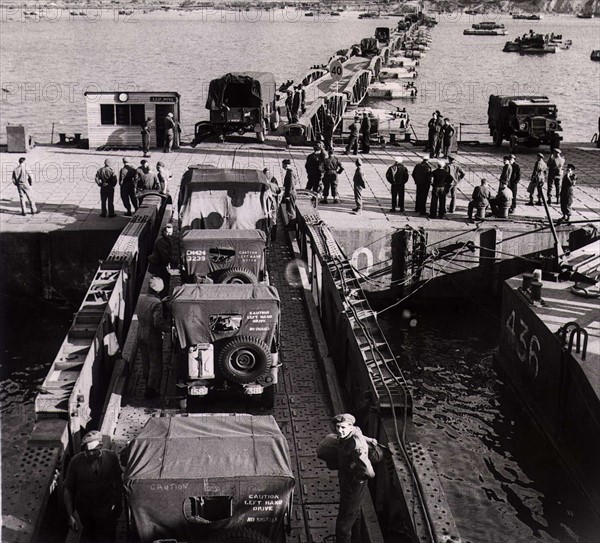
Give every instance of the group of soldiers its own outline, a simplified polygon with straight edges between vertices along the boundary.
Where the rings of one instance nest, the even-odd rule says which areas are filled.
[[[114,195],[115,187],[119,185],[121,198],[126,211],[125,216],[130,216],[138,209],[138,196],[142,191],[155,190],[163,194],[168,194],[168,185],[172,175],[161,160],[157,163],[155,171],[148,160],[142,158],[139,167],[135,168],[127,158],[122,158],[123,165],[119,172],[118,177],[112,166],[110,159],[106,159],[103,166],[96,172],[95,181],[100,188],[101,206],[101,217],[115,217],[114,202]]]
[[[169,112],[163,119],[163,153],[170,153],[173,148],[177,148],[176,135],[181,134],[181,126],[175,119],[173,113]],[[152,117],[147,117],[141,126],[142,146],[143,155],[145,158],[149,157],[150,141],[151,130],[153,121]]]
[[[302,84],[289,87],[286,92],[287,96],[285,102],[288,120],[288,123],[297,123],[301,115],[305,112],[306,92]]]
[[[450,123],[449,119],[443,117],[439,110],[436,109],[428,123],[428,142],[425,151],[429,151],[429,158],[442,158],[447,159],[449,155],[453,139],[456,133],[454,126]]]

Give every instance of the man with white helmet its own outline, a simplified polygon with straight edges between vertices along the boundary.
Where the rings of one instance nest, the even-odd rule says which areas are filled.
[[[163,349],[162,332],[168,330],[169,322],[165,317],[164,310],[160,295],[164,288],[164,281],[159,277],[154,276],[149,280],[149,293],[140,295],[137,306],[138,328],[138,344],[141,354],[143,374],[146,384],[145,399],[153,399],[159,397],[163,360]]]
[[[122,470],[117,456],[113,451],[102,449],[102,434],[97,431],[91,431],[84,436],[81,443],[82,452],[74,456],[69,464],[65,481],[64,502],[70,528],[75,532],[82,526],[83,532],[81,541],[97,541],[102,542],[115,541],[116,524],[121,511],[122,499]],[[75,516],[76,511],[79,517],[80,525]]]

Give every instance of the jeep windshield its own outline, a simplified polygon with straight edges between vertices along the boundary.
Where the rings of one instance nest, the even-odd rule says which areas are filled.
[[[531,106],[515,106],[513,109],[514,114],[521,116],[525,116],[529,117],[536,116],[541,116],[553,118],[556,117],[557,110],[555,105],[533,105]]]

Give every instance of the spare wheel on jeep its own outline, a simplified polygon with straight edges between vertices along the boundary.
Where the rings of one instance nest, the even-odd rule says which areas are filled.
[[[240,528],[233,530],[229,530],[222,532],[215,537],[214,542],[217,543],[271,543],[269,539],[256,531],[245,528]]]
[[[240,384],[245,384],[253,382],[264,376],[268,371],[272,363],[272,357],[268,345],[260,339],[250,336],[239,336],[230,339],[222,348],[218,358],[218,365],[223,375],[228,380]]]
[[[252,271],[238,267],[233,267],[220,273],[217,279],[219,283],[226,284],[258,284],[258,278]]]

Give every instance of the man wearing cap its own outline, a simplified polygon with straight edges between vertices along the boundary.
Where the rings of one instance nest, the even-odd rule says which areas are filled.
[[[571,216],[573,201],[574,186],[576,186],[577,178],[574,172],[575,168],[573,164],[567,164],[567,170],[563,178],[560,195],[560,199],[561,211],[563,215],[562,220],[569,221]]]
[[[308,181],[307,182],[306,189],[316,192],[320,192],[322,188],[321,185],[322,183],[324,154],[320,144],[315,144],[313,147],[313,152],[307,156],[305,167],[307,174]]]
[[[294,89],[292,100],[292,122],[297,123],[301,114],[302,92],[298,85]]]
[[[428,155],[424,155],[422,158],[422,162],[416,164],[413,170],[412,175],[416,185],[415,211],[423,216],[427,214],[427,200],[431,183],[431,177],[432,169],[428,161]]]
[[[139,167],[136,172],[136,188],[138,193],[143,191],[152,190],[160,190],[160,185],[156,173],[152,170],[151,165],[148,161],[144,159],[141,162]]]
[[[559,199],[561,192],[560,187],[563,176],[563,171],[565,160],[560,149],[554,149],[552,155],[549,159],[547,164],[548,168],[547,189],[547,200],[550,205],[552,202],[552,188],[554,185],[556,196],[556,204],[559,204]]]
[[[127,158],[123,158],[123,166],[119,173],[119,182],[121,199],[126,210],[126,216],[131,216],[133,211],[137,210],[138,204],[136,194],[136,170],[132,167]]]
[[[24,217],[26,214],[25,200],[29,203],[31,214],[35,214],[39,213],[36,204],[32,188],[32,178],[26,167],[26,158],[20,156],[18,166],[16,166],[12,173],[12,182],[17,187],[21,208],[21,213]]]
[[[170,277],[169,268],[177,269],[178,264],[178,260],[174,254],[173,241],[173,233],[174,229],[173,224],[169,223],[162,228],[161,234],[154,243],[153,252],[148,258],[148,270],[151,274],[159,277],[163,280],[164,288],[163,297],[169,295]]]
[[[397,208],[401,211],[404,211],[404,187],[409,177],[408,169],[403,165],[403,161],[402,157],[395,157],[395,163],[386,170],[386,180],[391,186],[391,190],[392,204],[390,212],[396,212]]]
[[[356,169],[353,178],[353,182],[355,201],[355,208],[352,210],[358,214],[362,209],[362,190],[366,186],[363,175],[362,168],[362,161],[359,157],[355,162]]]
[[[105,159],[104,166],[99,169],[96,174],[95,179],[96,184],[100,187],[101,207],[101,217],[107,217],[107,211],[110,218],[115,217],[114,208],[114,189],[118,182],[118,180],[112,168],[111,169],[109,159]]]
[[[510,155],[505,155],[503,158],[503,168],[500,176],[499,183],[499,187],[503,183],[508,185],[512,176],[512,165],[510,161]]]
[[[368,444],[360,429],[355,424],[355,417],[350,414],[339,414],[332,419],[339,440],[338,455],[338,472],[340,491],[340,501],[338,514],[336,522],[336,543],[351,543],[353,528],[359,517],[361,502],[367,491],[367,480],[375,477],[374,469],[368,457]]]
[[[493,198],[489,199],[489,202],[492,213],[495,217],[503,217],[505,216],[502,210],[509,209],[512,201],[513,196],[505,181],[501,181],[499,189],[497,195]]]
[[[444,158],[448,158],[450,149],[452,145],[452,140],[456,132],[455,128],[450,122],[448,118],[444,118],[444,123],[441,128],[442,150],[442,154]]]
[[[436,110],[432,115],[432,116],[428,123],[428,142],[425,151],[430,151],[430,158],[433,158],[435,155],[435,149],[437,145],[437,140],[439,132],[439,128],[437,112]]]
[[[445,168],[448,175],[446,179],[446,193],[449,198],[448,211],[450,213],[454,213],[456,205],[456,189],[459,183],[465,176],[465,172],[459,164],[455,162],[454,156],[450,155],[448,157],[448,163]]]
[[[324,187],[323,192],[323,198],[320,203],[328,204],[328,198],[330,191],[333,198],[333,203],[339,203],[340,201],[338,191],[338,175],[344,171],[344,169],[338,159],[330,149],[323,161],[323,167],[324,171],[323,180]]]
[[[164,119],[164,146],[163,151],[166,153],[170,153],[172,149],[174,141],[176,124],[174,120],[174,115],[170,111]]]
[[[350,124],[349,128],[350,132],[349,141],[344,152],[344,154],[348,155],[352,149],[354,155],[358,155],[358,142],[360,130],[360,117],[355,115],[353,123]]]
[[[367,155],[370,151],[370,141],[371,123],[368,112],[363,112],[360,128],[361,140],[361,152]]]
[[[432,192],[429,217],[432,218],[446,218],[446,199],[448,174],[444,166],[444,162],[440,160],[437,163],[436,169],[432,173]]]
[[[172,177],[172,175],[163,162],[159,161],[157,164],[157,172],[156,176],[158,183],[160,192],[165,195],[169,193],[168,187],[169,181]]]
[[[468,205],[468,218],[472,220],[472,214],[475,208],[484,210],[483,213],[485,216],[485,210],[489,204],[489,199],[491,195],[491,192],[485,178],[481,178],[480,186],[474,188],[472,195],[472,198]]]
[[[530,198],[527,204],[532,206],[534,205],[533,198],[534,193],[537,193],[537,205],[542,205],[543,191],[546,179],[547,171],[547,166],[542,153],[537,153],[537,159],[534,165],[529,185],[527,190]]]
[[[508,186],[511,191],[512,195],[512,199],[511,206],[509,209],[509,213],[514,213],[516,206],[518,186],[521,178],[521,172],[520,165],[516,162],[516,158],[514,154],[510,154],[510,162],[512,169],[511,177]]]
[[[297,177],[292,169],[290,159],[284,159],[282,162],[282,166],[285,171],[285,175],[283,185],[283,199],[285,212],[287,217],[287,227],[291,227],[295,226],[296,214],[296,209],[295,205],[296,201],[296,190],[298,183]]]
[[[160,295],[164,288],[164,282],[160,277],[154,276],[150,278],[148,293],[139,296],[136,311],[138,319],[138,345],[141,355],[143,375],[146,382],[145,399],[153,399],[159,397],[163,362],[163,349],[162,332],[168,330],[169,322],[164,315],[164,310]]]
[[[97,431],[91,431],[84,436],[81,443],[82,451],[73,457],[68,466],[65,482],[64,500],[69,526],[73,531],[77,531],[79,527],[75,514],[77,511],[83,532],[81,541],[85,542],[96,541],[102,543],[115,541],[116,524],[121,511],[122,501],[122,470],[117,456],[113,451],[102,449],[102,434]]]
[[[335,126],[335,120],[329,109],[325,105],[325,114],[323,120],[323,133],[324,145],[325,151],[333,151],[333,147],[332,143]]]
[[[152,121],[152,117],[148,117],[144,122],[141,127],[142,142],[143,156],[145,157],[149,157],[150,130]]]

